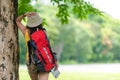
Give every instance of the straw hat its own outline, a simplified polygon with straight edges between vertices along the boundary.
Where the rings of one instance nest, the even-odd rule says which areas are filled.
[[[27,16],[27,23],[28,27],[35,27],[39,25],[43,22],[41,18],[38,14],[39,13],[34,12],[30,12]]]

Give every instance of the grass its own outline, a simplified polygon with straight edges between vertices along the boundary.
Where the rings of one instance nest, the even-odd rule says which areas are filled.
[[[120,80],[120,73],[104,73],[100,72],[102,73],[98,72],[70,72],[64,71],[62,72],[61,72],[60,76],[56,79],[53,77],[51,73],[50,72],[49,80]],[[27,70],[28,69],[23,69],[22,67],[19,71],[19,74],[20,80],[30,80]]]

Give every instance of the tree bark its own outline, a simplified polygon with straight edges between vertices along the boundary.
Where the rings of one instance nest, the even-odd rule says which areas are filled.
[[[18,33],[17,28],[15,24],[15,17],[17,14],[17,2],[19,1],[15,0],[0,0],[0,80],[19,80],[18,72],[19,68],[19,59],[18,44],[18,35],[17,37]]]

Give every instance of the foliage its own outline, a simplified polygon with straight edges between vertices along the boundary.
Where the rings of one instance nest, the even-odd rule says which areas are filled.
[[[18,15],[24,14],[25,12],[36,11],[36,9],[32,6],[30,2],[33,0],[19,0],[18,3]]]
[[[57,16],[60,20],[62,23],[63,24],[68,23],[68,18],[70,15],[70,13],[75,14],[73,15],[77,16],[77,18],[82,19],[87,18],[88,15],[91,14],[101,15],[102,13],[102,12],[95,8],[89,3],[91,2],[87,2],[83,0],[51,0],[51,1],[53,4],[54,6],[56,4],[58,8],[58,11]]]
[[[69,17],[71,13],[75,15],[78,19],[82,19],[87,18],[88,15],[91,14],[102,15],[102,12],[98,10],[99,9],[93,7],[90,3],[91,2],[87,2],[83,0],[51,0],[51,2],[53,5],[57,5],[58,9],[58,13],[57,11],[56,15],[60,20],[62,24],[68,23],[69,19],[67,18]],[[39,2],[41,0],[19,0],[18,15],[22,14],[26,12],[35,11],[39,10],[38,9],[33,7],[34,6],[30,3],[33,1]]]

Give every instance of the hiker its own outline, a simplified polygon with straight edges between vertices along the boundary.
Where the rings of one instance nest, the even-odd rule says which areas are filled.
[[[38,30],[42,30],[45,31],[45,28],[43,28],[42,23],[43,22],[40,16],[35,12],[26,12],[26,13],[21,15],[17,17],[16,22],[17,25],[20,30],[23,34],[25,38],[27,46],[28,48],[28,44],[27,43],[30,39],[30,35],[36,31]],[[28,72],[30,76],[31,80],[48,80],[50,70],[49,72],[41,72],[36,70],[36,66],[31,60],[29,56],[30,52],[29,51],[27,47],[26,62],[28,68]],[[21,22],[23,18],[24,18],[27,17],[27,26],[24,26]],[[55,64],[57,70],[58,66],[57,61]]]

